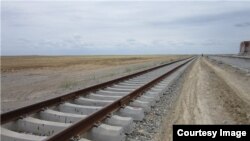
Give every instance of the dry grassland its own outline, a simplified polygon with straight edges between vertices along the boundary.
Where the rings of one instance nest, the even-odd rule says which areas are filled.
[[[169,60],[178,58],[178,56],[7,56],[5,57],[1,57],[2,64],[1,65],[1,71],[3,72],[7,72],[25,69],[47,68],[67,67],[69,66],[78,65],[95,65],[112,66],[130,64],[153,60]]]

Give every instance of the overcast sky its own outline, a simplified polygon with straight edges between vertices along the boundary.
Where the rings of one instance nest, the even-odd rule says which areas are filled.
[[[173,2],[175,1],[148,2],[144,1],[138,2],[125,2],[77,1],[71,2],[56,0],[58,1],[2,1],[1,6],[1,51],[2,55],[53,55],[110,54],[167,54],[208,53],[238,53],[239,49],[239,45],[241,41],[250,39],[250,1],[214,1],[210,2],[206,1],[193,1],[185,2],[181,1]]]

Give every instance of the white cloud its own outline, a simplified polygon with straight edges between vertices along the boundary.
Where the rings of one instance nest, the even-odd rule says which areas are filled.
[[[32,1],[21,2],[13,1],[10,2],[4,1],[1,8],[2,16],[2,55],[29,54],[124,54],[131,54],[170,53],[174,54],[183,53],[237,53],[240,41],[249,39],[250,35],[250,30],[248,14],[250,11],[250,2],[226,2],[216,1],[210,2],[206,1],[176,2],[171,1],[163,2],[164,1],[156,2],[103,2],[97,1],[93,2],[87,1],[76,1],[72,2],[64,1]]]

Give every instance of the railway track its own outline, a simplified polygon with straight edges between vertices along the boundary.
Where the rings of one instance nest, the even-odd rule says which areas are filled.
[[[99,141],[104,140],[117,141],[121,141],[125,140],[126,135],[132,132],[134,124],[133,121],[141,121],[144,117],[146,112],[150,112],[151,108],[160,98],[168,85],[176,76],[179,72],[184,70],[194,59],[194,57],[190,58],[179,60],[143,71],[130,75],[113,80],[71,93],[25,107],[1,114],[1,140],[6,141],[59,141],[78,140],[82,141],[89,140],[95,140]]]

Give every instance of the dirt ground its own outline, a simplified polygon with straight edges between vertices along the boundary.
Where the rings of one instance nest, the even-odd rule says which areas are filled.
[[[2,70],[1,79],[1,112],[5,112],[17,108],[64,94],[106,81],[144,69],[169,61],[185,57],[187,56],[59,56],[55,57],[49,56],[20,56],[18,57],[1,57],[1,72]]]
[[[213,63],[209,61],[203,57],[197,59],[189,71],[187,75],[185,75],[183,86],[178,99],[175,103],[170,113],[166,116],[165,132],[162,140],[168,141],[172,141],[172,125],[175,124],[250,124],[250,79],[249,75],[243,74],[236,71],[231,68],[225,68],[225,66],[219,66],[219,64]]]

